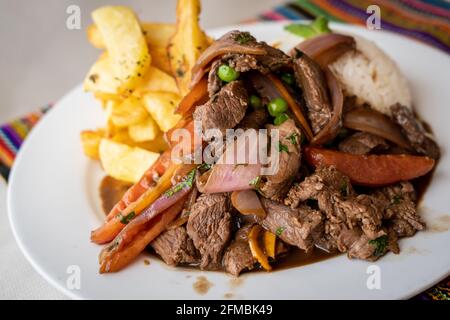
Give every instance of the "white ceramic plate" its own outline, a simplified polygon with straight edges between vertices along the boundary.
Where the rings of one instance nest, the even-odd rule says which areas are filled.
[[[80,85],[65,96],[35,128],[21,150],[11,174],[8,195],[9,215],[16,239],[28,260],[43,277],[72,298],[177,299],[219,299],[223,298],[268,299],[327,299],[331,298],[372,299],[390,299],[407,298],[429,287],[450,273],[450,256],[448,248],[450,241],[450,200],[450,159],[447,152],[450,148],[450,110],[448,106],[450,99],[450,58],[435,49],[393,34],[333,24],[334,29],[360,34],[374,41],[396,60],[410,82],[415,106],[420,114],[432,126],[443,151],[443,155],[420,209],[429,229],[414,236],[400,241],[401,255],[389,254],[375,264],[380,269],[381,289],[369,290],[367,284],[371,263],[360,261],[350,261],[344,255],[308,266],[269,273],[260,272],[242,275],[238,280],[224,273],[204,272],[169,267],[153,258],[148,266],[143,263],[144,256],[118,274],[98,275],[98,255],[100,247],[89,242],[90,231],[102,223],[102,214],[99,204],[97,188],[102,175],[99,165],[87,159],[82,153],[79,137],[80,130],[104,125],[104,116],[100,107],[90,94],[84,94]],[[281,40],[286,50],[299,40],[284,32],[281,24],[256,24],[215,30],[210,34],[218,36],[231,29],[248,30],[259,39],[272,43]],[[200,295],[193,287],[199,276],[205,276],[212,285],[205,295]],[[73,274],[80,270],[80,288],[74,287]]]

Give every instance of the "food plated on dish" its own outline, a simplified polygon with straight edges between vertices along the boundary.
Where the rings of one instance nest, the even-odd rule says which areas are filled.
[[[88,31],[90,41],[97,47],[106,49],[87,75],[83,87],[101,101],[107,114],[107,125],[102,129],[82,131],[81,137],[86,155],[99,160],[108,176],[102,182],[100,191],[106,216],[105,222],[91,233],[91,241],[103,246],[99,257],[101,273],[116,272],[127,266],[144,251],[160,257],[167,265],[226,271],[233,275],[252,270],[275,270],[310,263],[345,253],[350,258],[375,261],[388,252],[401,253],[398,239],[411,236],[426,228],[417,207],[440,157],[440,150],[431,131],[433,124],[425,124],[416,112],[407,82],[394,61],[372,42],[359,36],[335,32],[329,28],[326,20],[320,18],[308,25],[293,24],[286,27],[286,31],[300,36],[298,45],[283,53],[276,44],[259,41],[247,31],[231,30],[213,41],[198,25],[199,5],[197,1],[180,0],[177,6],[177,25],[141,24],[130,9],[123,7],[103,7],[93,12],[94,25]],[[236,158],[242,153],[250,157],[261,150],[249,147],[245,140],[249,132],[258,132],[266,137],[257,144],[267,151],[269,162],[223,162],[226,155]],[[215,146],[211,162],[193,156]],[[209,140],[204,138],[212,129],[221,139]],[[179,132],[188,132],[190,139],[179,139]],[[185,153],[176,158],[174,150],[181,147]],[[275,162],[277,169],[269,172],[263,170]],[[227,140],[231,129],[236,138]]]

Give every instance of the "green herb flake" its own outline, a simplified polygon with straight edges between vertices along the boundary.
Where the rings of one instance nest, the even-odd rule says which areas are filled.
[[[282,233],[286,230],[286,227],[278,227],[276,230],[276,234],[279,238],[280,237]]]
[[[298,135],[298,134],[294,132],[295,133],[293,133],[289,136],[288,137],[288,138],[293,145],[297,145],[298,143],[298,139],[297,141]]]
[[[168,190],[164,193],[164,196],[169,197],[170,197],[184,189],[192,187],[194,182],[195,178],[196,169],[192,169],[188,174],[185,178],[185,179]]]
[[[347,196],[348,194],[348,186],[347,181],[343,180],[345,181],[342,181],[340,188],[340,192],[342,196]]]
[[[283,152],[283,151],[287,153],[289,153],[289,151],[288,147],[280,142],[279,142],[278,146],[278,150],[279,152]]]
[[[211,167],[211,164],[203,163],[197,167],[201,170],[207,171],[207,170],[211,169],[212,165]]]
[[[378,257],[379,256],[383,255],[385,253],[387,245],[388,245],[388,238],[385,234],[384,236],[382,236],[373,240],[371,240],[368,242],[369,244],[374,246],[375,248],[374,255]]]
[[[249,32],[241,32],[237,34],[236,34],[233,39],[238,43],[242,45],[245,44],[250,41],[254,39],[253,38]]]
[[[120,214],[121,219],[120,220],[121,223],[124,224],[128,224],[135,216],[136,215],[134,211],[128,214],[129,215],[124,216]]]
[[[255,187],[257,189],[258,189],[261,179],[261,178],[262,177],[258,176],[249,181],[249,185]]]
[[[396,205],[401,203],[403,199],[403,197],[399,195],[396,195],[392,198],[391,203],[392,204]]]

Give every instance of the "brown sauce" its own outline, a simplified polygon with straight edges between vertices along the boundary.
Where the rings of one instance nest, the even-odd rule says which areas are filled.
[[[314,248],[314,249],[307,253],[300,249],[292,247],[288,254],[284,257],[280,257],[273,265],[275,271],[298,267],[307,265],[315,263],[329,259],[337,256],[341,254],[340,252],[334,252],[330,253],[318,248]]]
[[[100,183],[99,192],[102,208],[105,214],[108,214],[115,205],[119,201],[130,186],[130,184],[117,180],[109,176],[105,176]]]

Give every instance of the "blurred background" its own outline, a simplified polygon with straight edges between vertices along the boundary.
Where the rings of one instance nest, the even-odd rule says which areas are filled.
[[[57,100],[69,90],[81,82],[90,66],[100,53],[87,42],[85,28],[92,23],[90,12],[100,6],[110,4],[120,4],[131,6],[142,21],[170,22],[175,20],[176,0],[131,0],[127,1],[107,0],[50,0],[32,1],[0,0],[0,40],[2,44],[0,56],[0,94],[2,102],[0,108],[0,124]],[[238,23],[280,4],[287,2],[286,0],[205,0],[202,3],[202,12],[201,23],[204,28],[211,28]],[[81,30],[66,29],[67,9],[69,5],[78,5],[81,10]]]

